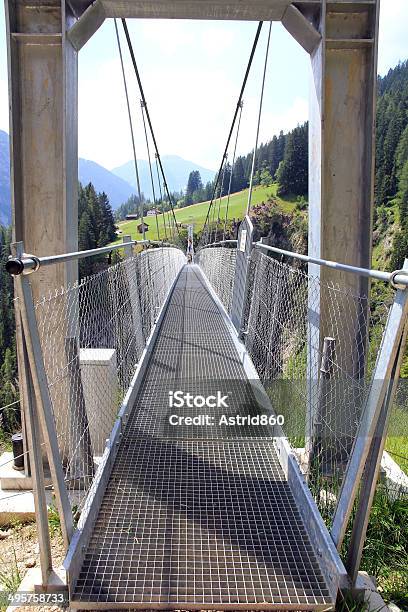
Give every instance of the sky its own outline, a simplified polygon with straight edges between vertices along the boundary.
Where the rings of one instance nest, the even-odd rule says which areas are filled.
[[[174,154],[213,170],[219,166],[257,25],[253,22],[128,20],[128,25],[161,155]],[[79,155],[111,169],[124,163],[133,157],[119,56],[113,21],[108,19],[79,53]],[[308,89],[310,74],[310,61],[306,53],[279,23],[273,23],[260,134],[260,141],[266,141],[281,130],[287,131],[308,119]],[[379,61],[378,71],[382,75],[401,60],[408,59],[408,0],[382,0],[380,22]],[[244,106],[238,152],[245,153],[253,149],[268,28],[268,24],[264,24],[244,98]],[[140,111],[140,98],[123,34],[119,23],[136,138],[137,156],[143,159],[147,157]],[[8,131],[7,68],[5,35],[4,0],[0,0],[0,129]]]

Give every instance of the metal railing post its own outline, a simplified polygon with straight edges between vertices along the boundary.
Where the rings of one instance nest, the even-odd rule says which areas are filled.
[[[333,521],[331,532],[332,538],[339,550],[342,544],[362,476],[378,425],[382,408],[386,399],[392,377],[399,378],[399,355],[408,313],[408,292],[405,287],[397,290],[392,307],[390,311],[374,371],[371,386],[367,398],[357,434],[349,460],[341,488]],[[403,271],[408,271],[408,258],[404,264]],[[391,406],[387,405],[387,412]],[[376,471],[372,471],[373,478]]]
[[[21,318],[31,376],[36,400],[36,409],[44,438],[49,463],[54,487],[57,505],[60,516],[61,528],[65,546],[68,547],[74,530],[72,513],[60,457],[56,430],[51,401],[48,388],[46,372],[42,354],[39,332],[36,318],[34,301],[28,277],[20,274],[17,281],[19,285],[19,296],[21,300]],[[23,247],[22,243],[18,243],[17,247],[22,251]]]
[[[252,242],[253,230],[253,225],[248,215],[247,215],[241,224],[238,237],[236,266],[231,309],[231,320],[240,337],[244,331],[242,328],[245,309],[245,303],[248,286],[248,281],[249,263],[253,246]]]
[[[333,367],[335,362],[336,340],[330,337],[324,337],[320,371],[320,378],[318,384],[318,394],[317,405],[315,411],[311,416],[311,436],[306,441],[306,453],[308,461],[308,471],[309,477],[313,466],[314,460],[318,457],[325,454],[325,447],[324,443],[327,433],[327,414],[328,404],[327,397],[332,388]]]
[[[47,586],[48,577],[52,570],[52,561],[46,497],[41,438],[41,433],[35,401],[35,397],[26,346],[25,336],[21,319],[20,305],[16,310],[16,322],[21,330],[17,340],[20,344],[18,354],[22,361],[21,366],[24,373],[24,380],[20,381],[20,389],[24,389],[24,430],[25,444],[28,450],[30,461],[32,483],[37,531],[39,545],[42,586]],[[12,245],[13,255],[20,257],[23,253],[22,243],[16,243]],[[19,293],[18,281],[16,279],[16,288]],[[18,304],[22,304],[19,299]]]
[[[401,339],[391,378],[389,382],[387,394],[382,406],[379,418],[366,463],[359,494],[359,500],[353,524],[353,528],[348,548],[348,555],[345,565],[353,584],[357,578],[362,556],[363,548],[366,536],[369,519],[379,475],[391,410],[398,385],[400,368],[403,360],[408,328],[406,324]]]
[[[26,477],[31,477],[31,461],[28,446],[28,435],[26,421],[26,414],[28,410],[28,404],[32,399],[29,394],[34,392],[26,385],[27,376],[25,372],[26,362],[23,348],[24,344],[22,324],[19,307],[21,302],[21,297],[19,293],[20,288],[17,279],[13,277],[14,287],[14,297],[15,325],[16,347],[18,370],[20,404],[21,420],[21,427],[23,438],[24,466],[24,473]],[[23,246],[20,242],[10,244],[10,249],[12,257],[19,258],[23,256]]]
[[[35,402],[29,401],[27,405],[26,419],[27,441],[30,455],[32,459],[31,464],[31,474],[33,485],[34,500],[36,523],[39,546],[41,575],[42,579],[42,585],[46,586],[48,582],[48,578],[53,568],[52,564],[51,547],[48,520],[48,515],[43,464],[43,459],[41,443],[41,431]],[[27,379],[26,383],[28,387],[32,392],[31,398],[34,392],[23,332],[23,337],[26,371]]]
[[[137,280],[136,261],[131,265],[130,260],[128,264],[131,268],[126,268],[127,272],[131,305],[133,320],[133,324],[136,332],[136,324],[138,320],[142,322],[142,311],[140,301],[139,287],[138,286]],[[133,248],[132,244],[128,244],[131,242],[131,236],[125,235],[127,236],[123,236],[123,243],[128,243],[124,248],[125,259],[132,260],[133,256]],[[144,348],[146,339],[144,334],[143,325],[141,325],[140,331],[142,339],[142,344],[139,348],[141,354]]]

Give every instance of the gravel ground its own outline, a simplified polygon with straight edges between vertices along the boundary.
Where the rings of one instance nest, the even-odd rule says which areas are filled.
[[[0,530],[0,590],[8,590],[11,588],[16,588],[24,577],[29,568],[40,566],[39,555],[39,547],[37,537],[36,523],[26,524],[27,525],[16,524],[7,529]],[[65,556],[62,538],[57,528],[51,535],[52,556],[54,567],[60,567]],[[40,612],[43,610],[60,612],[61,608],[57,607],[50,607],[29,606],[17,608],[22,612]],[[5,610],[6,608],[0,606],[0,610]]]

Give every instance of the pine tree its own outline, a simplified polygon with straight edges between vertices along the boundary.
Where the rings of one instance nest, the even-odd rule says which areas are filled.
[[[5,264],[10,252],[11,229],[0,226],[0,408],[15,403],[19,396],[17,381],[17,371],[15,337],[15,326],[13,300],[14,292],[13,280],[9,274],[5,271]],[[18,426],[20,418],[19,413],[19,405],[14,405],[1,412],[2,419],[1,421],[3,429],[9,432],[14,431]]]
[[[82,215],[79,223],[78,234],[78,238],[79,250],[87,250],[95,248],[96,240],[92,221],[89,211],[85,210]],[[80,277],[84,277],[93,273],[93,262],[91,258],[85,258],[80,260],[79,261],[79,271]]]
[[[116,228],[113,213],[106,193],[102,192],[98,196],[97,200],[100,212],[100,230],[98,238],[98,246],[104,246],[115,240],[116,236]]]
[[[399,147],[408,124],[408,60],[389,71],[385,78],[378,78],[378,90],[379,98],[377,106],[376,137],[376,206],[387,204],[397,196],[398,186],[398,155],[395,150]]]
[[[277,136],[274,136],[270,144],[268,153],[268,157],[269,171],[272,177],[274,177],[277,170],[281,161],[282,161],[282,157],[280,157],[280,148]]]
[[[225,172],[223,172],[222,179],[223,177],[222,194],[224,196],[228,194],[228,192],[231,174],[231,166],[228,162],[225,168]],[[232,189],[232,184],[231,186],[231,191]]]
[[[306,196],[308,192],[308,124],[306,123],[296,128],[286,136],[286,141],[285,152],[283,160],[280,164],[276,174],[279,184],[278,195],[286,195],[291,194],[301,196]]]
[[[93,185],[90,183],[85,187],[86,201],[86,211],[90,218],[90,223],[92,227],[92,232],[88,240],[89,248],[96,248],[100,246],[99,237],[103,228],[103,223],[102,216],[97,194]]]
[[[202,189],[203,187],[200,172],[197,170],[190,172],[188,180],[186,192],[186,196],[191,196],[196,192]]]
[[[279,162],[282,161],[284,157],[286,144],[287,136],[284,135],[283,131],[280,131],[280,132],[277,143],[277,155]]]
[[[16,430],[20,424],[20,415],[19,406],[14,403],[18,400],[18,393],[16,365],[16,357],[15,352],[11,348],[7,348],[4,355],[4,360],[0,370],[0,404],[3,409],[1,413],[1,425],[4,431],[8,432],[12,432]]]
[[[232,188],[232,193],[237,192],[242,190],[247,187],[247,181],[245,175],[244,161],[242,157],[238,157],[236,160],[233,171]]]

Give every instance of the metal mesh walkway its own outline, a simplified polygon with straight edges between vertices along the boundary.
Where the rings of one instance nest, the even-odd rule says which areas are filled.
[[[229,331],[196,266],[189,266],[182,271],[172,296],[135,405],[122,440],[70,605],[77,608],[206,609],[329,609],[332,602],[304,526],[266,430],[262,427],[245,428],[219,424],[219,415],[256,414],[258,410]],[[189,408],[188,415],[206,414],[213,418],[214,426],[169,426],[169,414],[188,414],[169,405],[168,392],[180,390],[206,394],[219,388],[228,396],[228,408]]]

